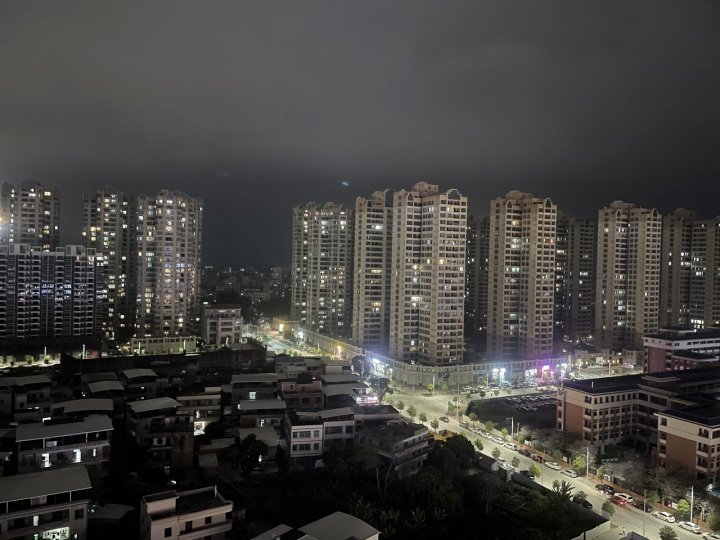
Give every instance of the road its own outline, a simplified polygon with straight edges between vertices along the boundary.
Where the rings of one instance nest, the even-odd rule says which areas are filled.
[[[509,464],[514,457],[518,457],[520,461],[519,469],[529,469],[535,462],[495,443],[469,430],[460,427],[456,416],[447,415],[447,402],[453,399],[446,394],[431,396],[427,396],[397,392],[392,396],[396,402],[402,400],[405,404],[404,414],[411,403],[419,411],[424,411],[430,420],[444,416],[448,416],[449,423],[440,422],[440,428],[445,428],[464,435],[472,442],[479,438],[483,444],[483,454],[491,455],[496,446],[500,451],[502,456]],[[651,539],[659,539],[659,531],[662,526],[669,525],[678,533],[678,538],[682,540],[699,539],[702,535],[696,535],[679,528],[676,523],[669,524],[658,519],[647,513],[628,505],[623,507],[615,506],[616,512],[609,521],[619,527],[613,531],[615,539],[619,536],[617,531],[625,527],[626,532],[634,531]],[[555,480],[568,482],[574,486],[576,492],[581,490],[588,494],[588,499],[593,505],[593,510],[599,512],[606,497],[595,489],[596,481],[580,477],[573,479],[562,473],[541,465],[542,476],[536,482],[550,488]]]

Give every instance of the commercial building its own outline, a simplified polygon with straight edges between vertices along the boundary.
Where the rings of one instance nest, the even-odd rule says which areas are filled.
[[[155,196],[138,196],[137,236],[138,242],[137,332],[139,336],[151,336],[155,337],[188,335],[197,330],[200,314],[199,307],[202,231],[202,200],[183,193],[162,190]]]
[[[127,404],[126,419],[128,434],[139,446],[147,450],[150,464],[156,466],[179,468],[183,468],[192,466],[193,450],[193,416],[187,412],[183,412],[181,403],[171,398],[163,397],[131,402]]]
[[[119,340],[134,334],[136,309],[137,236],[136,227],[137,204],[134,198],[112,187],[106,187],[91,194],[84,195],[83,227],[82,233],[85,247],[94,249],[103,260],[104,282],[107,293],[107,300],[105,316],[107,334],[119,333]]]
[[[644,372],[649,373],[686,369],[690,369],[720,362],[720,328],[695,329],[685,328],[663,328],[657,332],[649,334],[643,337],[644,351]]]
[[[87,531],[88,509],[89,502],[88,491],[92,488],[87,471],[82,466],[4,477],[0,477],[0,537],[7,540],[46,539],[73,539],[84,540],[88,538]]]
[[[461,363],[463,359],[467,205],[467,199],[454,188],[441,193],[437,185],[419,182],[408,191],[404,190],[393,193],[393,217],[391,271],[390,336],[389,352],[391,357],[404,362],[426,365],[448,365]]]
[[[233,524],[233,504],[222,497],[214,486],[180,492],[170,491],[144,496],[141,502],[140,514],[141,526],[141,536],[142,540],[187,539],[207,539],[216,540],[225,539]]]
[[[615,201],[608,207],[600,209],[598,213],[597,240],[595,320],[595,343],[598,348],[616,351],[624,348],[639,349],[642,345],[642,336],[657,330],[659,317],[660,287],[660,261],[662,217],[655,209],[639,208],[630,203]]]
[[[202,311],[201,326],[201,336],[207,346],[227,346],[241,342],[243,334],[243,322],[240,305],[234,304],[214,304],[209,306],[204,306]]]
[[[56,468],[81,465],[92,468],[96,474],[102,474],[104,465],[109,460],[113,427],[109,416],[93,415],[78,421],[54,421],[42,423],[18,424],[16,434],[16,445],[18,460],[18,472],[21,474],[49,468]]]
[[[99,340],[102,335],[103,312],[106,294],[102,281],[103,262],[93,249],[88,249],[81,246],[68,246],[50,251],[43,251],[28,244],[15,244],[0,246],[0,344],[22,344],[30,340],[42,345],[91,343]]]
[[[355,209],[355,234],[352,333],[353,341],[362,347],[381,352],[387,352],[389,341],[390,315],[391,253],[393,204],[391,190],[375,191],[370,198],[357,197]]]
[[[51,187],[31,182],[24,182],[19,185],[4,183],[0,187],[0,244],[25,244],[42,251],[53,251],[59,246],[60,204],[60,195],[56,188]]]
[[[488,282],[488,322],[487,353],[490,360],[521,358],[532,359],[551,356],[553,349],[553,324],[557,206],[548,198],[539,198],[527,193],[512,190],[504,197],[497,198],[490,203],[490,236]]]
[[[311,202],[293,209],[291,288],[291,318],[312,330],[331,335],[349,336],[351,332],[354,236],[354,212],[342,205],[329,202],[322,205]]]

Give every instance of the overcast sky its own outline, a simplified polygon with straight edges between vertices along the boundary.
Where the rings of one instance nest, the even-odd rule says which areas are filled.
[[[355,197],[388,187],[403,188],[423,179],[467,194],[473,214],[487,215],[490,200],[514,188],[553,198],[562,209],[587,217],[616,198],[669,211],[678,206],[693,207],[709,217],[720,213],[720,4],[717,0],[561,2],[547,0],[451,1],[201,1],[1,1],[0,6],[0,182],[38,181],[59,187],[62,194],[62,233],[64,242],[79,242],[82,193],[110,184],[136,194],[168,188],[205,198],[204,263],[218,265],[289,264],[291,207],[308,201],[354,203]]]

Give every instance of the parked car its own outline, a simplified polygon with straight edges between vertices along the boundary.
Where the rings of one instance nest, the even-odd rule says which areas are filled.
[[[682,521],[678,523],[678,526],[683,529],[687,530],[695,534],[699,534],[702,532],[701,531],[700,527],[693,523],[688,521]]]
[[[532,460],[537,462],[539,463],[543,463],[544,461],[543,457],[537,454],[533,454],[535,455],[532,455]]]
[[[449,418],[446,416],[442,416],[438,418],[440,419],[439,420],[446,423],[449,422]]]
[[[506,442],[505,445],[505,447],[511,450],[516,451],[518,450],[518,446],[515,444],[510,442]]]
[[[531,480],[535,480],[535,476],[528,470],[520,470],[519,473],[520,474],[524,476],[525,476]]]
[[[592,503],[591,503],[586,499],[577,495],[575,495],[572,500],[576,503],[582,505],[584,508],[588,509],[592,509],[593,507]]]
[[[716,533],[712,533],[708,532],[703,535],[703,540],[720,540],[720,534]]]
[[[623,506],[627,505],[627,501],[623,498],[616,496],[618,495],[613,495],[610,499],[613,503],[619,506]]]
[[[519,454],[525,457],[530,457],[532,456],[531,452],[530,452],[526,449],[521,448],[518,451]]]
[[[608,495],[614,495],[615,491],[611,486],[604,484],[596,484],[595,488],[596,488],[597,491],[604,493]]]
[[[657,518],[670,523],[674,523],[676,521],[674,516],[671,514],[667,512],[663,511],[656,511],[651,514],[651,515]]]
[[[628,503],[632,503],[634,501],[633,497],[628,494],[624,493],[617,493],[614,495],[625,500],[627,504]]]
[[[641,501],[636,501],[632,503],[634,507],[649,513],[654,511],[652,510],[654,510],[652,506],[647,502]]]
[[[546,462],[545,465],[547,467],[557,471],[561,470],[561,466],[556,462]]]
[[[570,477],[571,478],[577,478],[578,476],[577,472],[571,469],[565,469],[561,471],[563,472],[562,473]]]

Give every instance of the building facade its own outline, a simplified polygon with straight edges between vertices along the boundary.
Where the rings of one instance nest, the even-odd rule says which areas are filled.
[[[467,199],[454,188],[441,193],[436,185],[421,182],[414,185],[409,191],[403,190],[394,193],[391,270],[390,333],[389,355],[404,362],[428,365],[447,365],[461,363],[463,357],[467,207]]]
[[[19,185],[4,183],[0,187],[0,245],[7,243],[14,244],[26,244],[44,251],[53,251],[59,246],[60,230],[60,197],[58,189],[31,182],[24,182]]]
[[[689,325],[698,329],[714,327],[720,327],[720,216],[705,220],[699,220],[693,223],[692,232],[692,246],[689,301]]]
[[[207,346],[220,346],[241,343],[243,332],[243,322],[240,305],[234,304],[214,304],[209,306],[204,306],[202,311],[201,328],[201,336]]]
[[[96,253],[104,260],[104,282],[107,293],[107,300],[105,316],[107,334],[119,333],[121,337],[129,337],[134,331],[135,326],[136,281],[137,261],[136,202],[134,198],[114,188],[106,187],[91,194],[84,195],[83,225],[82,233],[85,247],[95,249]]]
[[[179,192],[161,191],[155,196],[138,196],[137,226],[138,258],[137,275],[137,306],[136,327],[138,335],[159,337],[191,334],[197,329],[200,314],[199,309],[202,230],[202,200]]]
[[[492,201],[490,209],[490,236],[488,282],[488,359],[531,358],[549,357],[553,351],[553,328],[557,206],[549,199],[537,198],[530,194],[512,190],[505,196]]]
[[[390,272],[392,229],[392,193],[388,190],[374,192],[370,198],[357,197],[355,209],[355,246],[354,259],[352,337],[354,342],[359,345],[382,353],[388,351],[390,320]]]
[[[467,225],[466,280],[466,328],[474,335],[484,331],[487,327],[488,297],[489,233],[489,218],[485,217],[477,221],[469,216]]]
[[[696,329],[685,329],[672,328],[663,329],[643,337],[644,351],[643,364],[644,372],[649,373],[695,368],[710,364],[717,364],[720,357],[720,328]]]
[[[598,213],[597,242],[595,318],[595,339],[597,347],[615,351],[625,349],[641,349],[643,335],[656,331],[658,327],[660,298],[660,263],[662,216],[654,209],[639,208],[630,203],[615,201],[608,207],[600,209]]]
[[[291,287],[291,318],[312,330],[332,335],[349,336],[351,332],[354,236],[354,212],[341,205],[329,202],[321,205],[312,202],[295,208],[293,212]]]

